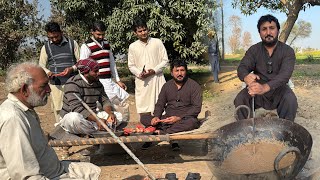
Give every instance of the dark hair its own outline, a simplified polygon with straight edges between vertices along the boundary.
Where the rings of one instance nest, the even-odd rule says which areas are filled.
[[[133,23],[132,28],[133,31],[136,31],[138,29],[136,28],[143,27],[147,28],[147,26],[146,21],[140,18],[136,18]]]
[[[104,23],[101,21],[97,21],[93,23],[91,29],[93,32],[96,31],[106,31],[106,27]]]
[[[269,14],[266,15],[262,16],[261,16],[258,22],[257,27],[259,34],[260,32],[260,27],[263,23],[267,22],[267,21],[271,23],[273,21],[275,22],[278,29],[279,31],[280,29],[280,25],[277,18]]]
[[[186,61],[182,60],[173,60],[171,61],[170,62],[170,71],[172,71],[174,67],[179,67],[183,66],[187,72],[188,68],[187,70],[187,65]]]
[[[45,26],[45,31],[48,32],[61,32],[61,31],[60,27],[58,23],[52,21],[52,22],[47,23]]]

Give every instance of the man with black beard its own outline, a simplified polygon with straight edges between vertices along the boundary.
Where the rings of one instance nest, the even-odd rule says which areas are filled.
[[[40,106],[44,106],[47,102],[48,97],[51,91],[49,84],[49,78],[43,69],[35,63],[26,62],[24,63],[12,65],[7,72],[6,83],[6,87],[9,93],[8,99],[3,102],[0,107],[0,175],[1,179],[38,179],[44,180],[51,179],[55,180],[59,179],[63,180],[78,179],[86,179],[97,180],[100,174],[100,168],[90,163],[80,162],[60,161],[52,147],[48,146],[48,141],[41,128],[39,118],[34,108]]]
[[[200,124],[197,117],[201,110],[202,102],[202,93],[200,85],[192,79],[188,78],[187,73],[187,65],[184,61],[174,60],[170,64],[171,75],[173,78],[164,84],[160,92],[156,105],[155,104],[154,116],[152,119],[146,120],[142,120],[141,123],[146,126],[152,126],[156,127],[156,134],[169,134],[186,131],[192,130],[198,128]],[[173,150],[177,150],[179,147],[177,143],[173,143],[172,146]],[[147,148],[150,143],[146,143],[142,148]],[[163,111],[165,113],[163,116]]]
[[[277,109],[278,116],[281,118],[294,121],[298,106],[297,99],[293,91],[286,85],[290,78],[294,69],[295,62],[296,60],[294,50],[289,46],[279,41],[278,38],[280,27],[278,19],[271,15],[265,15],[260,18],[257,25],[258,31],[262,41],[250,47],[243,57],[237,70],[239,79],[247,84],[247,88],[243,89],[236,97],[234,101],[235,107],[241,105],[245,105],[252,108],[252,99],[254,96],[254,110],[261,107],[268,110]],[[243,119],[247,118],[248,112],[244,109],[240,109],[237,113],[239,119]]]

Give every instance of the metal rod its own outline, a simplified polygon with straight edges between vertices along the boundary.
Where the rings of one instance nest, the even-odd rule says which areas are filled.
[[[93,111],[81,98],[74,93],[73,93],[75,96],[82,104],[96,119],[110,134],[127,153],[136,161],[138,165],[140,165],[143,169],[148,175],[152,180],[156,180],[156,179],[148,170],[144,165],[131,151],[112,131]]]

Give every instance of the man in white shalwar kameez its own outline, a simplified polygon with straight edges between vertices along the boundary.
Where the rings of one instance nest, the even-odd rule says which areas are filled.
[[[163,74],[163,70],[168,62],[168,58],[167,53],[165,47],[160,39],[154,38],[149,37],[148,33],[148,29],[146,23],[140,19],[137,19],[134,23],[133,28],[134,34],[140,39],[130,44],[128,54],[128,66],[131,73],[135,75],[135,93],[136,107],[137,111],[140,115],[140,121],[145,115],[150,117],[152,112],[153,113],[156,102],[157,102],[158,96],[162,87],[166,82]]]

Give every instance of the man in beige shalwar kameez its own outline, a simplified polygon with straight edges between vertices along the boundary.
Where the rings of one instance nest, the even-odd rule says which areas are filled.
[[[165,47],[160,39],[154,38],[149,37],[148,33],[148,29],[146,23],[140,19],[137,19],[134,23],[133,28],[134,34],[140,39],[130,44],[128,54],[128,65],[129,69],[135,76],[135,93],[136,107],[137,111],[140,115],[140,120],[147,116],[151,116],[151,113],[153,113],[156,102],[157,102],[158,96],[162,87],[166,82],[163,74],[163,70],[168,62],[168,58],[167,53]]]

